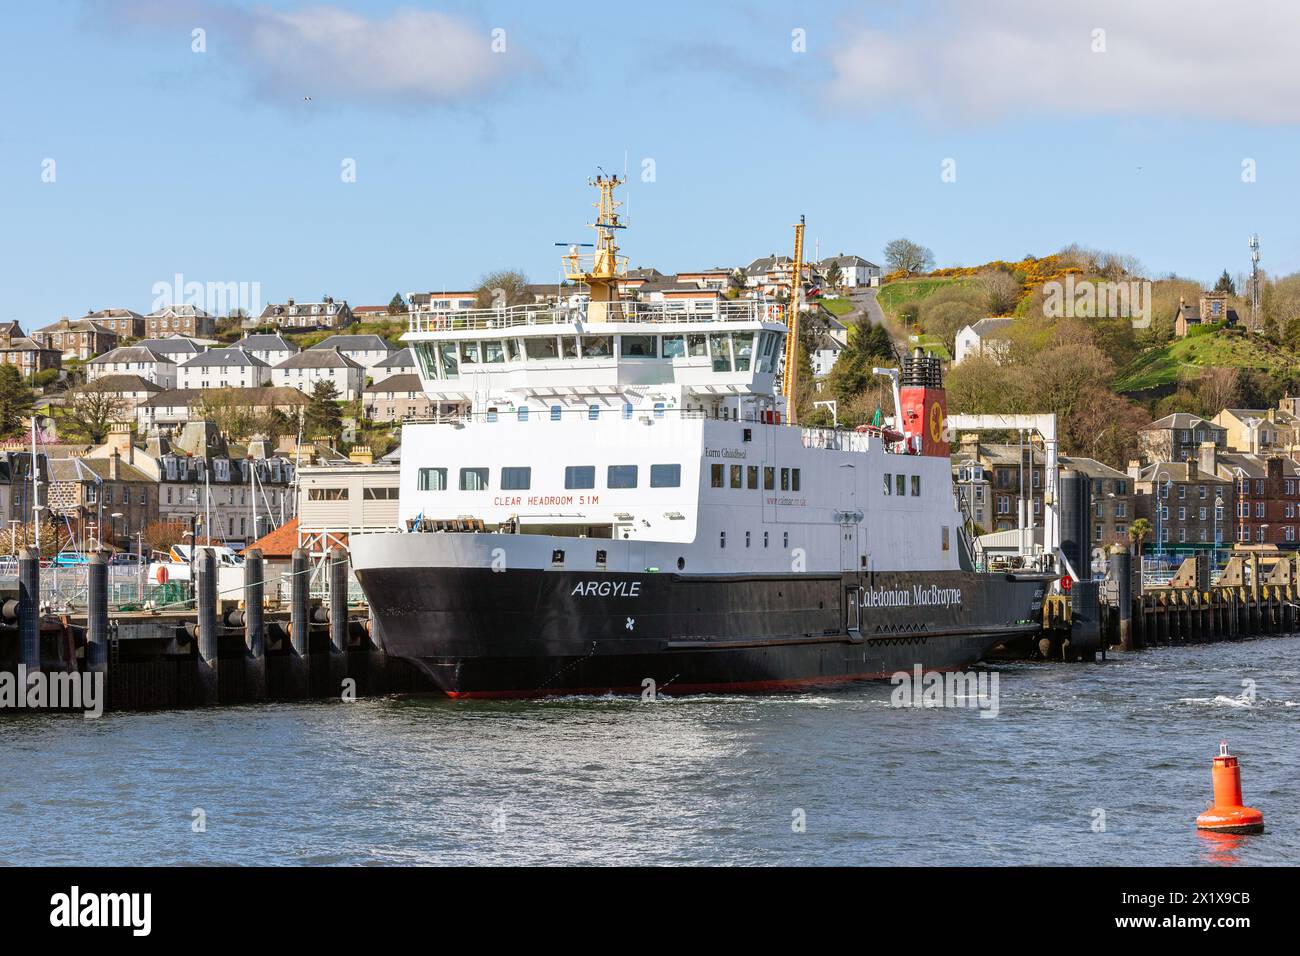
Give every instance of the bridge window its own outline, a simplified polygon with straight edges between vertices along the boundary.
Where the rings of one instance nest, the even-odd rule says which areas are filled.
[[[453,342],[444,342],[439,345],[442,373],[442,377],[446,379],[453,379],[458,377],[458,351],[457,344]]]
[[[461,491],[480,491],[488,489],[488,468],[461,468],[460,472],[459,485]]]
[[[519,361],[521,357],[519,340],[515,338],[509,338],[503,341],[508,362],[515,362]]]
[[[709,334],[709,340],[713,371],[718,372],[728,372],[732,371],[730,344],[730,337],[724,333]]]
[[[565,489],[594,489],[594,466],[567,466],[565,470]]]
[[[501,472],[501,490],[529,490],[531,482],[531,467],[502,467]]]
[[[607,469],[607,488],[614,489],[624,489],[637,487],[638,475],[638,465],[610,465]]]
[[[730,487],[733,489],[739,489],[743,487],[742,478],[742,466],[733,464],[730,468]]]
[[[751,367],[754,337],[752,333],[735,333],[733,337],[733,345],[736,371],[749,371]]]
[[[662,357],[666,359],[679,358],[685,357],[686,351],[686,342],[684,336],[664,336],[662,340]]]
[[[547,336],[548,337],[531,337],[524,339],[526,356],[528,360],[533,361],[551,360],[558,358],[557,342],[555,338]]]
[[[642,336],[622,335],[621,340],[621,353],[624,357],[651,358],[657,357],[657,340],[655,336]]]
[[[666,487],[679,487],[681,483],[681,464],[653,464],[650,470],[650,484],[651,488]]]
[[[504,363],[505,357],[503,346],[503,342],[499,340],[485,340],[483,343],[483,362],[491,364]]]
[[[720,464],[715,463],[710,465],[710,483],[712,488],[720,488],[724,487],[724,466]]]
[[[447,489],[447,468],[441,468],[427,467],[418,469],[417,488],[421,491],[442,491]]]
[[[687,348],[690,357],[707,358],[708,354],[707,341],[706,336],[702,334],[691,334],[687,336]]]
[[[479,343],[475,341],[466,341],[461,344],[461,365],[477,364],[479,359]]]
[[[561,345],[562,356],[567,359],[577,359],[579,354],[578,351],[578,339],[574,336],[563,336],[560,341]]]
[[[612,356],[612,337],[604,335],[581,336],[581,345],[583,357],[590,358],[606,358]]]

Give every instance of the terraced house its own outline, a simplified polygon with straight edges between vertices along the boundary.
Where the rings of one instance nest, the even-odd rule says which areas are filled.
[[[64,359],[87,360],[116,348],[121,338],[117,332],[92,319],[71,320],[64,315],[59,321],[33,332],[30,337],[41,346],[58,351]]]
[[[271,369],[265,363],[239,348],[216,348],[200,354],[179,367],[177,384],[180,389],[245,388],[262,386],[271,383]]]

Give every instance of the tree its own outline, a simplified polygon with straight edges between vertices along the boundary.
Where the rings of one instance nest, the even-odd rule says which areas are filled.
[[[1021,284],[1009,273],[1000,269],[994,269],[983,273],[980,277],[980,284],[984,293],[986,308],[990,316],[1008,316],[1015,310],[1021,295]]]
[[[387,307],[387,311],[389,315],[400,315],[407,312],[407,305],[404,299],[400,293],[395,293]]]
[[[888,243],[884,250],[885,258],[892,271],[900,271],[910,275],[931,270],[934,265],[934,256],[930,249],[905,238],[899,238]]]
[[[112,424],[121,420],[126,416],[127,408],[125,401],[117,394],[105,388],[101,382],[95,381],[68,391],[63,413],[64,424],[78,436],[96,445],[104,441]]]
[[[180,520],[171,520],[167,521],[151,521],[142,531],[142,542],[148,553],[154,551],[165,551],[174,544],[183,543],[185,535],[189,534],[190,529],[188,522]]]
[[[322,379],[315,384],[305,411],[305,423],[308,437],[321,436],[338,436],[342,429],[342,415],[338,403],[338,392],[332,381]]]
[[[0,435],[7,436],[22,428],[25,419],[30,413],[33,402],[33,395],[16,366],[4,363],[0,368]]]
[[[843,282],[843,273],[837,261],[832,263],[824,277],[827,286],[831,288],[839,288]]]
[[[1138,518],[1133,521],[1129,527],[1128,534],[1130,539],[1133,544],[1135,553],[1140,556],[1143,542],[1147,536],[1151,533],[1152,529],[1150,521],[1145,518]]]
[[[476,305],[480,308],[498,308],[524,304],[533,299],[528,289],[528,280],[526,275],[517,270],[498,270],[487,274],[481,278],[476,294]]]
[[[1225,292],[1232,296],[1236,296],[1236,288],[1233,280],[1226,269],[1225,269],[1214,287],[1214,292]]]

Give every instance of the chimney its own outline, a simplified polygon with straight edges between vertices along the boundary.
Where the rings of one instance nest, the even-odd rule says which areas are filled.
[[[371,446],[357,445],[352,448],[348,456],[350,461],[360,464],[369,465],[374,464],[374,456]]]
[[[1129,459],[1127,466],[1127,473],[1130,479],[1135,481],[1140,478],[1142,467],[1141,461],[1137,459]]]
[[[978,433],[963,433],[960,437],[959,450],[962,455],[972,458],[978,458],[980,447],[979,437]]]
[[[107,443],[118,455],[124,455],[129,463],[133,463],[133,444],[130,426],[124,423],[118,423],[110,426]]]
[[[1198,480],[1198,463],[1196,459],[1189,457],[1186,462],[1187,472],[1187,481],[1193,482]]]
[[[115,481],[119,480],[120,474],[120,453],[115,449],[109,459],[109,479]]]
[[[1282,457],[1278,456],[1267,458],[1266,466],[1268,479],[1273,480],[1280,480],[1283,476],[1283,469],[1284,461]]]
[[[1199,470],[1204,474],[1217,477],[1217,445],[1212,441],[1202,441],[1199,447]]]

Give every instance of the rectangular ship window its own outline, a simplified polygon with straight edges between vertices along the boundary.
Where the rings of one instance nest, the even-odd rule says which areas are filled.
[[[912,496],[920,496],[921,492],[921,478],[918,474],[911,476],[911,492]]]
[[[742,476],[742,466],[738,465],[730,465],[730,487],[734,489],[739,489],[743,487]]]
[[[801,485],[801,470],[797,468],[792,469],[791,482],[791,490],[796,491],[800,491]]]
[[[347,500],[348,496],[346,488],[329,487],[320,487],[316,488],[309,488],[308,493],[308,500],[317,501],[338,501]],[[106,503],[110,503],[107,496],[111,494],[111,488],[106,494]]]
[[[758,466],[747,466],[747,488],[750,490],[756,490],[758,487]]]
[[[790,469],[786,468],[782,468],[780,471],[780,490],[785,491],[790,490]]]
[[[610,465],[607,469],[607,488],[614,489],[624,489],[637,487],[638,474],[638,465]]]
[[[428,467],[419,469],[417,486],[419,491],[442,491],[447,489],[447,468],[440,468]]]
[[[460,472],[459,485],[461,491],[480,491],[488,489],[488,468],[461,468]]]
[[[765,466],[763,470],[764,472],[764,490],[774,490],[775,486],[775,468],[770,466]]]
[[[897,474],[895,477],[895,490],[897,496],[906,496],[906,476],[903,474]]]
[[[681,464],[652,464],[650,474],[650,484],[651,488],[668,487],[679,487],[681,483]]]
[[[501,471],[501,490],[529,490],[531,481],[531,467],[503,467]]]
[[[712,488],[720,488],[724,487],[724,469],[723,465],[714,463],[710,467],[710,480]]]
[[[365,487],[363,490],[363,500],[399,500],[399,489],[395,487]]]
[[[567,466],[565,470],[565,489],[594,489],[594,466]]]

